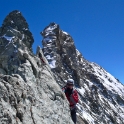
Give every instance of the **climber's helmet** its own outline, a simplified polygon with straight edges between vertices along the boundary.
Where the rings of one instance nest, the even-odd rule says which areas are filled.
[[[72,79],[68,79],[67,81],[67,85],[71,85],[74,86],[74,80]]]

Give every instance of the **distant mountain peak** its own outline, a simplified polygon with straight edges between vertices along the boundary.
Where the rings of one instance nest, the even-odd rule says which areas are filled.
[[[11,12],[6,16],[6,17],[3,22],[3,26],[1,27],[3,27],[7,26],[5,27],[9,26],[13,28],[17,28],[17,30],[21,31],[25,30],[29,30],[28,25],[25,18],[23,16],[20,11],[16,10],[15,10]]]
[[[53,22],[49,24],[41,33],[43,37],[51,36],[55,35],[54,36],[57,34],[59,34],[59,25],[54,22]]]
[[[19,33],[22,33],[24,37],[25,34],[25,40],[28,39],[28,40],[23,43],[29,42],[26,44],[30,47],[28,48],[31,48],[34,41],[32,34],[29,29],[28,23],[27,23],[25,18],[23,16],[20,11],[16,10],[15,10],[11,12],[5,17],[5,18],[3,22],[2,27],[0,29],[0,36],[4,36],[4,35],[8,37],[12,37],[16,34],[15,33],[19,35]]]

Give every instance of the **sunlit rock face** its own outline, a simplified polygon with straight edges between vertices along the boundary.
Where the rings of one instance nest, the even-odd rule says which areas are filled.
[[[38,46],[36,56],[32,52],[32,45],[34,41],[31,33],[28,26],[27,22],[19,11],[13,11],[6,17],[0,30],[0,124],[73,124],[72,119],[71,121],[70,113],[67,100],[66,101],[65,96],[58,84],[56,82],[50,68],[47,60],[44,56],[41,48]]]
[[[54,23],[50,23],[41,33],[43,37],[42,43],[43,47],[43,51],[44,55],[48,61],[53,73],[56,80],[58,84],[62,87],[64,86],[67,79],[72,77],[75,81],[75,87],[77,90],[79,94],[80,98],[79,102],[77,106],[78,124],[83,124],[81,123],[90,124],[124,124],[124,87],[119,80],[114,77],[100,66],[95,63],[87,61],[82,55],[76,48],[74,44],[74,42],[71,36],[67,33],[60,29],[59,25]]]

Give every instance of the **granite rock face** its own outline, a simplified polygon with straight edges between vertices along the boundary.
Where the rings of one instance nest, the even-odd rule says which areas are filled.
[[[77,106],[78,110],[77,114],[78,116],[78,124],[84,123],[87,124],[124,124],[124,85],[119,82],[119,80],[115,78],[101,67],[95,63],[87,61],[82,55],[76,48],[74,44],[74,42],[72,38],[69,34],[65,32],[60,29],[59,25],[58,25],[54,23],[50,23],[41,33],[43,37],[42,43],[43,45],[43,51],[44,55],[48,61],[53,73],[56,80],[58,84],[62,87],[66,84],[66,80],[69,78],[73,78],[75,82],[75,87],[77,90],[79,94],[80,98],[79,102]]]
[[[70,115],[69,106],[64,94],[54,78],[53,74],[47,61],[43,54],[42,50],[39,46],[37,49],[37,53],[35,56],[32,52],[32,44],[34,40],[30,31],[29,30],[27,22],[19,11],[13,11],[6,17],[0,30],[0,123],[3,124],[73,124]]]

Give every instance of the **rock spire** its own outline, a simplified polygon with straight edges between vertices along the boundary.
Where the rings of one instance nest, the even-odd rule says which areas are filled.
[[[4,35],[9,37],[13,37],[15,35],[19,35],[17,36],[21,39],[22,38],[23,42],[30,48],[31,48],[34,41],[32,34],[29,30],[29,27],[25,19],[21,13],[21,12],[16,10],[11,12],[10,12],[8,16],[7,15],[3,22],[2,27],[0,29],[0,36],[4,36]],[[20,33],[24,35],[22,35],[23,37],[21,37]]]

